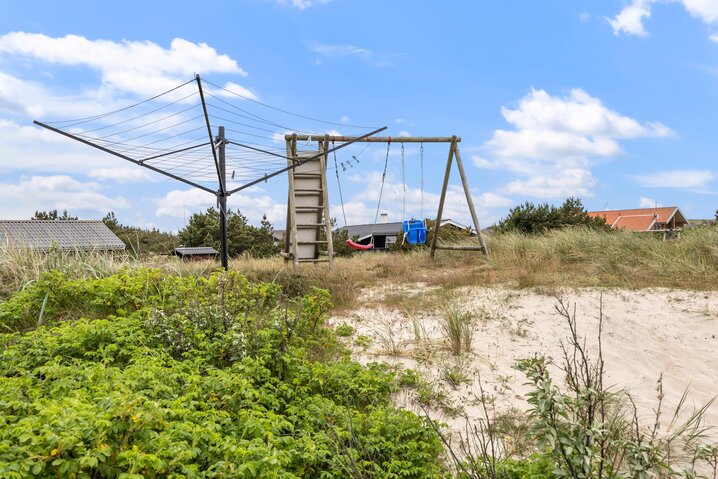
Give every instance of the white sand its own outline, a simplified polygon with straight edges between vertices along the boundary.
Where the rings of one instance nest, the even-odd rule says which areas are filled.
[[[498,411],[513,406],[525,410],[528,406],[522,396],[528,391],[523,374],[512,368],[517,359],[542,354],[559,362],[561,358],[560,341],[568,335],[567,322],[555,312],[556,296],[536,292],[498,288],[468,287],[451,292],[452,297],[433,302],[435,309],[410,313],[400,306],[386,307],[383,303],[387,297],[405,297],[406,302],[415,302],[435,291],[416,284],[365,290],[358,309],[331,319],[334,324],[349,323],[358,330],[350,340],[357,359],[364,362],[379,361],[414,369],[474,418],[479,414],[475,399],[479,389],[476,378],[480,375],[485,391],[496,396],[496,407]],[[629,390],[638,405],[641,419],[645,426],[653,425],[653,409],[657,404],[656,381],[662,373],[665,394],[662,425],[667,426],[673,411],[685,389],[689,388],[689,408],[699,407],[718,394],[718,293],[654,289],[633,291],[608,289],[603,291],[603,354],[606,365],[606,384]],[[456,358],[447,350],[439,322],[438,306],[453,301],[476,318],[471,352]],[[559,291],[560,297],[572,306],[576,303],[579,333],[585,335],[590,352],[596,354],[600,289],[581,289]],[[444,380],[442,370],[457,364],[471,380],[455,389]],[[452,429],[463,428],[463,419],[449,417],[437,409],[431,413],[447,422]],[[416,400],[410,392],[396,398],[402,406],[417,410]],[[707,411],[705,423],[718,427],[718,403]],[[416,341],[412,317],[422,327],[427,339]],[[357,335],[366,335],[372,340],[367,348],[354,345]],[[561,373],[554,371],[556,380],[562,381]]]

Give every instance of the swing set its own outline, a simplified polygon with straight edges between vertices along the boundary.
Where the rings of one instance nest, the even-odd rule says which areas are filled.
[[[320,155],[314,162],[306,162],[300,167],[289,171],[289,188],[287,218],[287,230],[283,255],[286,261],[292,260],[295,266],[302,262],[328,262],[331,268],[333,261],[332,235],[329,213],[326,174],[329,153],[334,142],[386,143],[386,153],[379,197],[369,244],[356,243],[350,239],[345,243],[351,248],[363,251],[374,249],[374,238],[382,200],[392,143],[400,143],[403,191],[402,218],[403,243],[421,245],[426,243],[428,230],[424,220],[424,143],[449,143],[449,149],[438,209],[430,244],[431,257],[434,258],[436,250],[480,251],[488,257],[488,250],[480,228],[458,147],[461,138],[456,136],[448,137],[373,137],[359,138],[354,136],[328,135],[314,138],[308,135],[286,134],[285,138],[289,165],[301,162],[306,153],[297,153],[297,142],[317,142]],[[457,165],[467,203],[478,239],[478,245],[446,245],[437,243],[451,170],[454,160]],[[405,143],[420,143],[421,192],[421,219],[406,219]],[[334,153],[334,163],[345,226],[346,217],[337,161]],[[319,245],[326,245],[326,251],[321,251]],[[358,154],[352,158],[358,162]]]
[[[411,219],[402,221],[402,229],[403,235],[402,244],[407,243],[414,245],[418,244],[422,245],[426,243],[427,229],[424,220]],[[380,210],[386,176],[391,145],[391,138],[389,138],[387,144],[385,161],[379,197],[369,244],[357,243],[351,239],[347,239],[346,243],[351,249],[366,251],[374,248],[374,240],[379,212]],[[406,186],[405,163],[405,149],[403,141],[401,147],[402,184],[403,188],[402,213],[402,218],[406,218]],[[421,193],[421,218],[424,217],[423,193],[424,191],[424,171],[423,167],[424,153],[424,147],[422,142],[420,149]],[[334,160],[338,186],[340,193],[342,208],[344,212],[343,196],[341,193],[341,185],[337,168],[336,153],[334,153]],[[345,227],[347,224],[345,214],[344,216]],[[352,158],[358,162],[357,156]]]

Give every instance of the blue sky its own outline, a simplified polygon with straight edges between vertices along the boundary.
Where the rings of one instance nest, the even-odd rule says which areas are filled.
[[[218,84],[286,110],[337,123],[329,128],[298,121],[289,126],[319,132],[357,133],[349,125],[388,125],[388,135],[434,136],[457,135],[482,226],[489,226],[522,201],[560,203],[568,196],[579,196],[590,210],[676,204],[691,218],[712,217],[718,206],[715,152],[718,148],[718,0],[484,1],[431,2],[322,0],[251,0],[228,2],[3,2],[0,20],[0,218],[29,218],[36,209],[67,209],[83,218],[99,218],[112,209],[122,223],[178,230],[190,214],[213,205],[214,197],[33,126],[32,120],[51,121],[98,114],[153,95],[192,78],[196,72]],[[348,170],[339,169],[348,223],[372,222],[376,208],[386,145],[371,145]],[[393,143],[381,210],[393,220],[421,216],[421,171],[418,145],[405,145],[406,211],[402,216],[403,191],[400,146]],[[286,204],[286,175],[231,197],[230,202],[256,224],[265,213],[278,228],[283,227]],[[446,145],[424,145],[424,215],[434,216],[447,152]],[[454,168],[445,215],[468,223],[468,213]],[[330,176],[332,215],[344,223],[333,169]],[[362,148],[348,149],[336,157],[345,163]]]

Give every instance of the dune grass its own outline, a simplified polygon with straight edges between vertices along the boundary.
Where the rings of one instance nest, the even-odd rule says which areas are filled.
[[[238,270],[251,279],[281,283],[289,294],[303,294],[314,286],[330,290],[336,308],[351,308],[362,287],[412,282],[445,288],[499,284],[512,288],[607,287],[639,288],[656,287],[701,290],[718,290],[718,227],[685,230],[679,239],[664,241],[659,237],[620,232],[609,233],[580,228],[559,230],[535,237],[511,233],[486,236],[491,257],[471,252],[437,251],[435,260],[431,259],[425,247],[404,254],[366,253],[347,258],[337,258],[333,271],[328,271],[326,264],[304,265],[296,272],[280,258],[258,259],[243,257],[232,259],[229,268]],[[174,257],[159,256],[138,258],[130,254],[83,253],[55,251],[44,253],[0,247],[0,299],[36,280],[43,271],[57,269],[73,277],[101,277],[123,270],[151,266],[166,272],[182,275],[205,275],[218,267],[215,261],[184,262]]]

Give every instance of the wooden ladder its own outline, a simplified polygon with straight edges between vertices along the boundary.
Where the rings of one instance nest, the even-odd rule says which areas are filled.
[[[325,153],[288,171],[288,191],[287,224],[285,235],[285,246],[282,255],[287,263],[291,260],[295,269],[302,263],[314,263],[327,262],[331,270],[333,263],[333,247],[326,174],[327,166],[327,151],[329,147],[328,139],[318,138],[318,152],[297,152],[295,139],[287,140],[287,156],[289,165],[315,156],[319,153]]]

